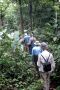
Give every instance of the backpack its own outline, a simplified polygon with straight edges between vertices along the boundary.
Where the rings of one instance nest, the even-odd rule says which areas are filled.
[[[24,43],[27,45],[29,42],[30,37],[29,36],[25,36],[27,37],[24,37]]]
[[[42,56],[44,55],[41,55],[45,61],[45,63],[43,63],[43,68],[44,72],[52,71],[51,70],[51,64],[52,63],[48,62],[50,55],[50,53],[48,59],[46,59]]]

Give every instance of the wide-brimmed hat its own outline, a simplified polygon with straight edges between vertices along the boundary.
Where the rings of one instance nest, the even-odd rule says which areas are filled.
[[[45,48],[43,49],[48,48],[48,44],[44,42],[41,43],[41,48]]]
[[[40,46],[41,45],[39,41],[37,41],[33,44]]]

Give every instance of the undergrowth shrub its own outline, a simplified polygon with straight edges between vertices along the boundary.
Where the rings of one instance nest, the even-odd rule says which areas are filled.
[[[12,40],[9,39],[5,33],[2,37],[2,39],[0,43],[0,90],[5,90],[3,89],[8,90],[14,90],[14,88],[21,89],[19,90],[29,87],[30,85],[30,89],[28,88],[28,90],[33,89],[35,90],[39,87],[37,86],[41,87],[39,85],[39,81],[35,81],[37,80],[36,70],[35,70],[33,65],[32,64],[32,59],[31,55],[30,55],[26,52],[20,50],[22,49],[16,48],[14,52],[12,46],[11,48]],[[35,87],[35,89],[33,88],[32,87],[32,86]],[[36,84],[36,87],[35,86]]]

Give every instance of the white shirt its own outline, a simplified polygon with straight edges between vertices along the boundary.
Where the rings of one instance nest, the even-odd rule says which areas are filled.
[[[45,61],[44,58],[47,59],[49,57],[49,59],[48,62],[50,62],[51,63],[51,72],[54,71],[54,68],[55,68],[55,62],[54,62],[54,59],[52,54],[48,52],[47,50],[44,50],[41,54],[40,53],[38,57],[37,65],[39,67],[39,71],[44,72],[44,70],[43,70],[43,64],[42,63],[45,63]],[[49,54],[51,55],[49,56]],[[41,56],[42,53],[42,56]],[[42,56],[44,56],[42,57]],[[43,57],[45,57],[43,58]]]

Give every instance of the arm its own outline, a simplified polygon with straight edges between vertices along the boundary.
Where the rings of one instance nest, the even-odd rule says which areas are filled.
[[[51,68],[52,66],[51,72],[54,71],[55,67],[55,62],[52,54],[51,57]]]
[[[21,38],[20,41],[21,44],[24,40],[24,38]]]
[[[38,55],[37,67],[38,66],[39,68],[41,64],[40,61],[40,55]]]

